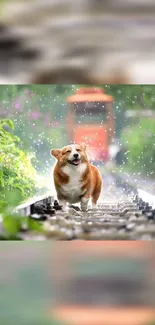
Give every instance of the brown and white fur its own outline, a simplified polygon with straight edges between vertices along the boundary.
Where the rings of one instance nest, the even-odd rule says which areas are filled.
[[[66,146],[62,149],[55,149],[51,150],[51,155],[55,157],[57,161],[54,168],[54,182],[56,190],[59,203],[63,208],[63,210],[66,210],[66,203],[74,204],[80,202],[82,211],[86,211],[88,208],[89,199],[92,198],[92,208],[95,209],[98,200],[101,192],[102,183],[102,179],[99,170],[94,166],[90,164],[88,156],[86,150],[86,146],[83,142],[81,145],[71,144],[73,145]]]

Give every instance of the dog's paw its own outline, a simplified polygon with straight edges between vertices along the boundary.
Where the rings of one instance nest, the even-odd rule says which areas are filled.
[[[82,213],[83,212],[87,212],[88,210],[88,208],[81,208]]]
[[[61,211],[63,212],[67,212],[68,208],[67,210],[67,206],[62,206]]]
[[[93,203],[92,204],[92,209],[95,210],[97,209],[97,205]]]
[[[66,212],[67,210],[67,205],[65,201],[63,201],[59,200],[59,204],[61,207],[61,211]]]
[[[84,212],[88,211],[88,205],[81,205],[81,210]]]
[[[85,198],[82,198],[81,203],[81,210],[85,212],[88,210],[88,205],[89,199]]]

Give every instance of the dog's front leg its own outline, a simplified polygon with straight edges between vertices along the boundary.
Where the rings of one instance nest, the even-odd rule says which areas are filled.
[[[88,194],[84,195],[81,199],[81,210],[83,211],[87,211],[88,209],[88,205],[90,197],[90,194]]]
[[[62,206],[62,211],[66,212],[67,208],[66,200],[61,196],[62,197],[58,196],[59,205]]]

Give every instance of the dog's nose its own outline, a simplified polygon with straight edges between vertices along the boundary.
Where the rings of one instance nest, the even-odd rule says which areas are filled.
[[[76,158],[77,159],[79,155],[78,153],[73,155],[75,159]]]

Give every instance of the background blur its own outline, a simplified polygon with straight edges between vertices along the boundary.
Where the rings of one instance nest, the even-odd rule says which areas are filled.
[[[49,276],[48,272],[49,264],[49,253],[47,244],[38,243],[33,245],[29,244],[20,245],[18,242],[9,242],[4,244],[1,241],[0,250],[0,263],[1,267],[0,278],[0,325],[11,325],[20,324],[24,325],[49,324],[53,324],[48,322],[48,315],[46,311],[50,306],[51,294],[51,285],[49,281]]]
[[[21,0],[0,0],[0,44],[1,48],[0,61],[0,83],[71,83],[126,83],[151,84],[155,83],[155,64],[154,60],[155,48],[155,21],[154,16],[155,4],[153,0],[145,0],[141,1],[137,0],[80,0],[76,1],[72,0],[29,0],[25,1]]]
[[[107,321],[101,324],[109,324],[116,325],[115,313],[118,309],[117,322],[119,319],[119,324],[132,324],[153,324],[155,312],[155,274],[154,270],[155,266],[154,260],[155,250],[154,243],[140,241],[134,242],[106,242],[98,241],[91,242],[75,241],[77,242],[33,243],[24,243],[20,244],[16,242],[1,243],[0,250],[0,263],[1,267],[0,278],[0,325],[32,325],[85,324],[84,319],[88,317],[91,312],[96,306],[104,308],[105,313],[98,311],[99,315],[98,319],[104,316]],[[84,318],[80,315],[80,310],[86,310],[87,312]],[[73,306],[74,316],[72,320],[70,313]],[[126,309],[126,318],[122,315]],[[90,324],[98,324],[97,320]],[[116,307],[115,311],[111,308]]]

